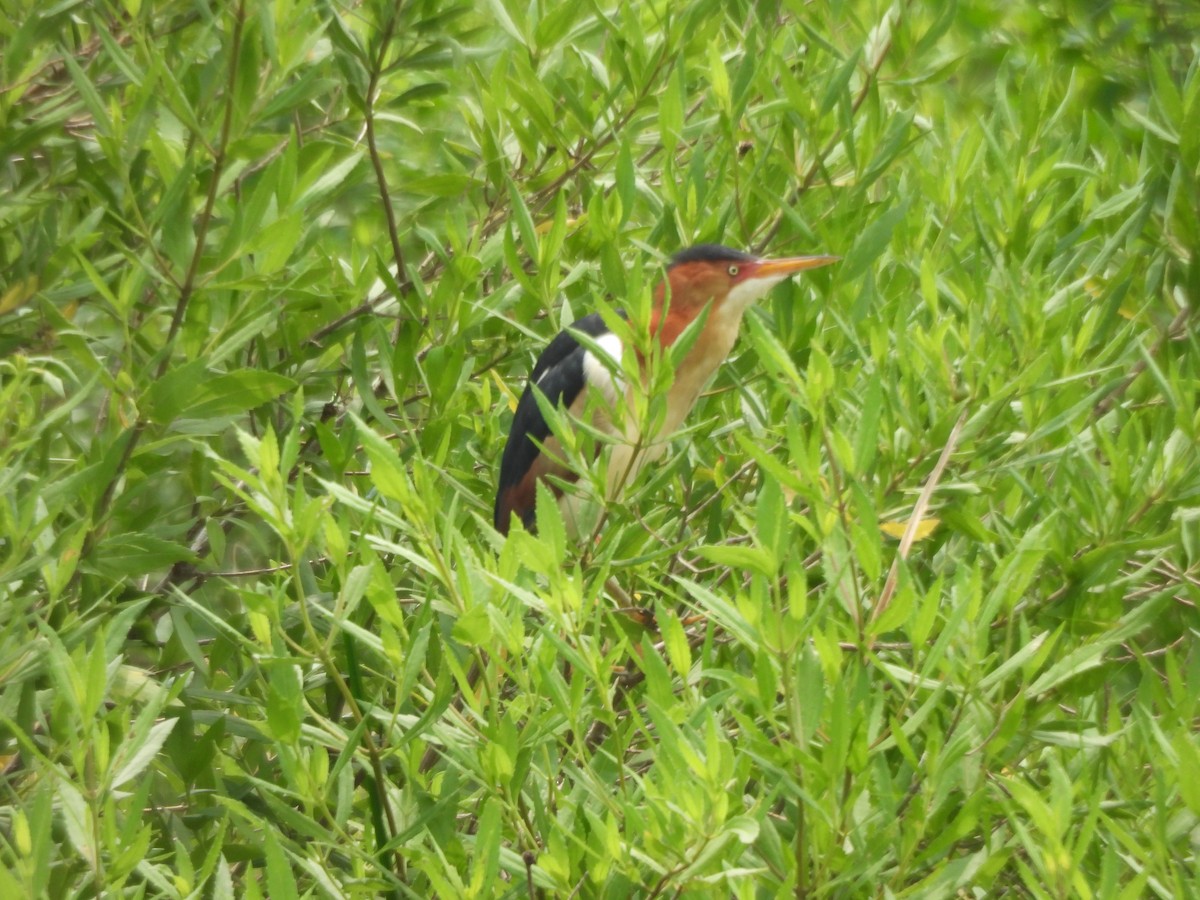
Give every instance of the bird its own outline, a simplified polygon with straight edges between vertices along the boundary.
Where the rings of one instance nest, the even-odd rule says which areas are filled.
[[[745,312],[779,282],[798,273],[835,263],[841,258],[827,255],[766,258],[717,244],[704,243],[681,250],[668,260],[665,279],[654,289],[649,322],[650,339],[665,349],[671,347],[695,320],[705,317],[689,349],[677,365],[666,396],[665,413],[645,432],[626,415],[613,414],[635,387],[624,375],[620,363],[625,346],[599,313],[586,314],[559,333],[538,357],[516,408],[500,465],[494,509],[494,529],[508,535],[514,515],[530,533],[536,533],[537,484],[544,481],[557,498],[568,531],[578,536],[582,501],[577,494],[564,492],[560,483],[574,483],[581,475],[566,464],[558,441],[534,394],[539,391],[551,407],[564,408],[570,415],[560,422],[587,415],[592,428],[615,437],[607,468],[606,499],[615,501],[641,468],[662,454],[667,440],[679,429],[702,391],[734,347]],[[643,390],[651,383],[645,358],[638,354]]]

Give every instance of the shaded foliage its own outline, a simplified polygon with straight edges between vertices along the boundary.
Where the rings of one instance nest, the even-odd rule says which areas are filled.
[[[945,4],[671,3],[124,3],[6,6],[0,35],[0,894],[123,892],[162,895],[643,895],[949,896],[961,890],[1040,896],[1185,896],[1195,877],[1200,748],[1195,737],[1200,524],[1195,308],[1200,294],[1198,14],[1186,3]],[[495,460],[532,353],[561,326],[598,307],[642,311],[666,254],[701,240],[781,253],[839,252],[844,263],[777,290],[749,319],[739,349],[692,416],[693,430],[580,551],[553,525],[501,541],[489,525]],[[652,615],[614,608],[612,582]]]

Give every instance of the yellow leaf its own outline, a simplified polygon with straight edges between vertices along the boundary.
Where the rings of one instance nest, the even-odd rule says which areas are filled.
[[[915,540],[919,541],[927,538],[934,533],[940,524],[940,519],[934,518],[926,518],[921,521],[916,529]],[[900,522],[885,522],[880,524],[880,530],[886,535],[898,540],[902,538],[908,526],[907,520]]]
[[[0,316],[18,308],[31,298],[37,291],[40,282],[36,275],[30,275],[11,284],[0,298]]]
[[[549,232],[554,225],[554,219],[550,218],[543,221],[535,227],[535,231],[539,236],[544,235]],[[573,229],[578,223],[579,219],[572,217],[566,219],[566,228],[569,230]]]
[[[518,397],[500,377],[494,369],[489,372],[502,394],[506,398],[511,412],[515,413],[518,402]]]

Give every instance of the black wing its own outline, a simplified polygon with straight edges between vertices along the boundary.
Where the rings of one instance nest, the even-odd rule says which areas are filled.
[[[579,332],[596,339],[610,331],[597,312],[578,320],[554,338],[539,357],[518,404],[501,461],[494,513],[494,526],[503,534],[508,532],[512,513],[517,513],[530,531],[536,530],[535,505],[537,482],[548,474],[570,476],[543,454],[540,447],[550,435],[549,424],[541,413],[533,393],[534,384],[554,407],[570,407],[585,386],[584,359],[586,351],[571,332]]]
[[[581,347],[573,332],[578,332],[595,339],[610,331],[599,313],[594,313],[577,320],[562,331],[550,342],[537,360],[530,376],[531,383],[537,383],[543,373],[564,361],[567,357]]]

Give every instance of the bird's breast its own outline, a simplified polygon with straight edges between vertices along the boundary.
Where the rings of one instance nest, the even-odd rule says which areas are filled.
[[[695,404],[701,392],[730,353],[738,335],[741,319],[741,314],[732,317],[723,315],[719,308],[712,316],[692,348],[676,368],[674,382],[668,395],[668,409],[664,430],[668,435],[679,429],[684,420]]]

